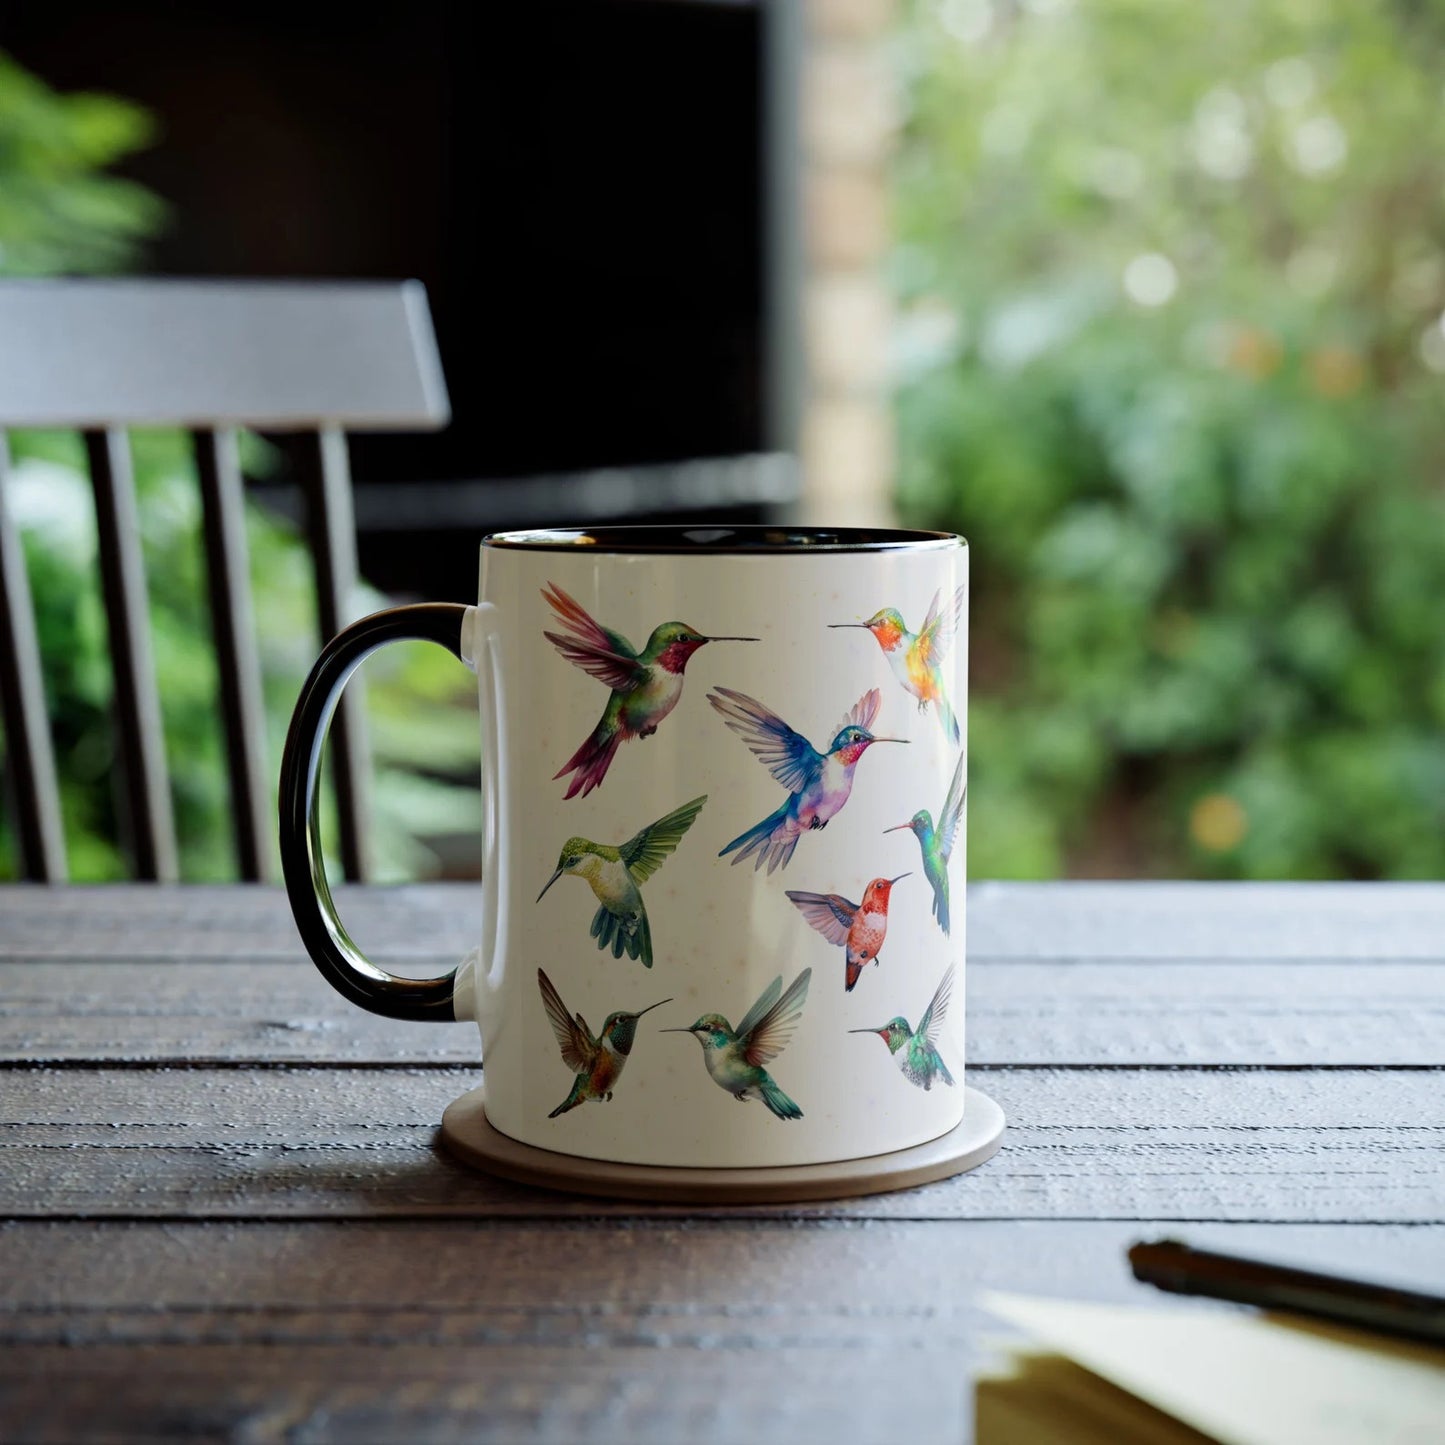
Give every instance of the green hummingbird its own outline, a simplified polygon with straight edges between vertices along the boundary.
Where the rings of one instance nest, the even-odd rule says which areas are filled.
[[[653,948],[649,922],[639,885],[646,881],[673,852],[707,800],[705,794],[682,805],[617,846],[598,843],[579,837],[569,838],[562,847],[556,869],[538,895],[538,902],[562,874],[572,874],[586,879],[599,903],[590,931],[601,951],[610,946],[614,957],[640,958],[646,968],[653,967]]]
[[[933,913],[945,935],[950,933],[949,887],[948,866],[957,836],[967,788],[964,778],[964,753],[960,754],[936,827],[927,809],[921,809],[908,822],[883,831],[911,830],[918,840],[921,851],[923,871],[933,890]]]
[[[887,1045],[904,1077],[927,1092],[938,1078],[951,1087],[955,1082],[937,1048],[938,1038],[950,999],[955,969],[950,963],[916,1031],[911,1030],[906,1019],[900,1015],[879,1029],[850,1029],[849,1033],[871,1033],[880,1036]]]
[[[621,743],[634,737],[650,737],[680,701],[687,663],[698,648],[715,641],[759,641],[754,637],[707,636],[681,621],[668,621],[654,628],[642,650],[635,649],[625,636],[600,624],[575,600],[554,583],[542,592],[564,632],[544,631],[543,635],[563,657],[607,686],[612,692],[595,729],[553,777],[571,776],[564,799],[585,795],[602,783]]]
[[[792,1037],[807,997],[812,968],[805,968],[783,993],[781,974],[765,989],[734,1032],[725,1017],[715,1013],[704,1014],[690,1028],[662,1030],[691,1033],[702,1046],[705,1065],[713,1081],[740,1101],[759,1098],[777,1118],[787,1120],[802,1119],[803,1111],[772,1079],[763,1066],[780,1054]]]
[[[607,1016],[600,1034],[594,1038],[581,1014],[570,1015],[558,992],[543,970],[538,968],[538,981],[545,1009],[561,1052],[562,1061],[576,1076],[568,1097],[548,1115],[555,1118],[588,1100],[609,1101],[634,1044],[638,1018],[672,999],[665,999],[636,1012],[614,1011]]]

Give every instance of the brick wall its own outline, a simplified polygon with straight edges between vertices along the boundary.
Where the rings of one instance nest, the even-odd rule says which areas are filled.
[[[804,198],[803,346],[806,372],[801,431],[805,520],[841,525],[876,525],[892,521],[895,444],[886,373],[891,311],[881,267],[889,238],[887,166],[897,123],[895,95],[882,46],[899,0],[804,0],[807,32],[803,64],[800,137]]]

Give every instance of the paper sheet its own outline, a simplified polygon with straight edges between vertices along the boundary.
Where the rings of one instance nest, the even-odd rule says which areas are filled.
[[[1331,1326],[1239,1311],[1118,1306],[989,1293],[980,1303],[1054,1350],[1182,1422],[1227,1445],[1438,1445],[1445,1439],[1445,1352]]]

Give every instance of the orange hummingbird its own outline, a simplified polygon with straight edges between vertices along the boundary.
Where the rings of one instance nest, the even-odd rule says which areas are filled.
[[[839,895],[787,890],[786,894],[810,925],[831,944],[844,947],[846,964],[845,991],[851,992],[868,962],[876,963],[886,936],[891,886],[911,874],[906,873],[891,879],[876,878],[867,883],[860,906]]]
[[[832,628],[862,628],[872,633],[888,660],[893,672],[905,689],[917,699],[920,711],[934,704],[947,737],[954,746],[960,742],[959,724],[946,695],[943,683],[942,663],[953,640],[962,611],[966,589],[960,585],[945,609],[940,610],[941,592],[936,592],[922,626],[916,635],[908,630],[899,611],[890,607],[881,609],[863,623],[828,624]]]

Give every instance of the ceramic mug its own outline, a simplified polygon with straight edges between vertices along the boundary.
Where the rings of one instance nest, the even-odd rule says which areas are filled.
[[[329,981],[352,1002],[384,1015],[480,1024],[486,1121],[520,1144],[613,1164],[742,1169],[865,1159],[941,1138],[962,1121],[967,548],[959,536],[916,531],[606,528],[497,534],[482,542],[479,604],[391,608],[344,629],[320,655],[298,702],[283,760],[281,842],[287,889],[306,948]],[[455,972],[432,980],[401,980],[366,960],[347,937],[326,885],[315,815],[322,738],[349,675],[378,646],[413,637],[444,644],[478,674],[483,746],[483,939]]]

